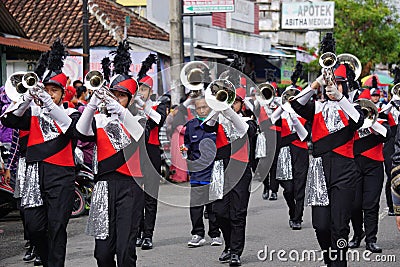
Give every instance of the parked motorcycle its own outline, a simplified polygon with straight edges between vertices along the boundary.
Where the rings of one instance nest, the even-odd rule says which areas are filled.
[[[94,186],[94,177],[91,169],[87,165],[82,164],[77,167],[77,170],[75,182],[75,195],[73,209],[71,216],[74,217],[78,217],[82,215],[87,214],[90,208],[91,198]]]

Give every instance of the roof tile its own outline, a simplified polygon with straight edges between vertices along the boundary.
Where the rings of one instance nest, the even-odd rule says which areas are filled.
[[[19,23],[26,33],[28,38],[34,41],[46,43],[51,43],[58,37],[62,38],[67,47],[82,47],[82,28],[81,24],[83,15],[82,8],[82,1],[70,0],[56,0],[52,1],[42,0],[3,0],[3,2],[10,12]],[[115,46],[123,37],[123,32],[125,21],[125,16],[130,16],[131,20],[131,24],[127,31],[128,35],[138,37],[163,40],[169,40],[169,36],[165,31],[128,9],[110,0],[88,0],[89,12],[89,37],[91,46]]]

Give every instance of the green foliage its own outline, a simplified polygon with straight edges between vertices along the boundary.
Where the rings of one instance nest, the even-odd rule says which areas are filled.
[[[336,40],[336,54],[347,53],[351,53],[359,58],[363,66],[368,62],[377,63],[382,62],[384,63],[397,62],[399,57],[400,29],[399,18],[394,8],[387,5],[391,1],[378,0],[335,0],[335,21],[334,36]]]

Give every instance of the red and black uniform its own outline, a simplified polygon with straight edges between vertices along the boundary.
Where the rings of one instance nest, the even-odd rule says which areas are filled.
[[[304,106],[296,101],[290,102],[295,112],[305,119],[312,122],[313,157],[322,157],[323,170],[329,198],[329,206],[312,206],[312,221],[320,247],[325,251],[332,249],[340,252],[334,253],[331,250],[333,256],[337,256],[342,252],[345,256],[347,248],[342,248],[338,247],[337,240],[341,239],[348,240],[349,230],[349,224],[351,216],[351,204],[354,200],[355,194],[355,182],[357,175],[357,169],[353,154],[354,132],[362,126],[363,122],[363,114],[359,106],[354,107],[359,114],[358,121],[354,121],[345,114],[337,101],[329,101],[323,102],[307,102]],[[346,259],[341,259],[337,257],[335,261],[331,262],[328,253],[324,253],[324,257],[325,263],[335,266],[346,266]]]
[[[29,131],[26,153],[26,160],[27,164],[34,163],[38,163],[38,171],[41,197],[43,200],[43,205],[36,207],[25,209],[25,216],[26,224],[30,237],[31,243],[37,247],[40,256],[43,262],[44,266],[63,266],[65,259],[65,249],[67,238],[66,228],[72,211],[74,192],[75,169],[73,152],[76,145],[76,135],[75,126],[80,116],[80,112],[70,112],[69,116],[72,120],[67,130],[63,133],[55,120],[54,120],[40,107],[34,106],[26,110],[22,117],[18,117],[11,113],[2,118],[2,123],[8,127],[15,128],[25,131]]]
[[[370,128],[358,130],[355,134],[354,149],[355,160],[357,164],[359,175],[357,179],[355,200],[353,203],[353,208],[351,220],[354,232],[354,235],[361,239],[363,232],[363,222],[364,224],[366,237],[365,239],[366,243],[376,243],[377,239],[376,235],[378,230],[379,205],[380,197],[383,185],[384,177],[383,160],[384,162],[383,149],[383,143],[389,139],[391,134],[389,123],[381,121],[380,123],[387,129],[386,137],[376,133]]]
[[[229,140],[225,131],[221,124],[217,123],[213,126],[204,125],[205,131],[217,133],[216,142],[217,151],[216,160],[223,160],[225,172],[224,175],[224,195],[222,199],[216,200],[213,204],[213,209],[216,215],[218,225],[222,231],[225,242],[225,250],[230,249],[231,254],[241,255],[243,251],[245,242],[245,231],[248,203],[250,194],[249,190],[249,186],[252,178],[250,158],[250,140],[255,136],[257,129],[257,123],[253,120],[247,120],[248,128],[247,133],[241,138],[234,140]]]
[[[385,185],[385,192],[387,204],[388,208],[389,206],[389,211],[393,211],[393,204],[391,190],[391,181],[392,157],[395,151],[395,136],[397,132],[397,122],[398,117],[394,117],[399,115],[399,108],[397,105],[393,105],[392,110],[388,113],[387,118],[388,123],[391,131],[391,135],[389,139],[385,142],[383,147],[384,163],[384,167],[387,178]]]
[[[309,157],[307,141],[301,141],[297,133],[295,132],[291,132],[287,119],[281,117],[281,147],[289,146],[290,150],[292,170],[292,175],[293,179],[289,180],[276,180],[284,188],[283,195],[289,208],[289,216],[291,221],[298,223],[302,222],[304,207],[305,187],[306,185],[309,162]],[[301,117],[297,117],[299,121],[304,127],[307,121]]]
[[[280,149],[281,137],[281,120],[279,120],[273,125],[264,107],[260,106],[259,110],[260,111],[256,110],[256,116],[258,113],[258,122],[260,131],[264,133],[267,141],[267,148],[266,157],[260,159],[258,165],[259,173],[263,175],[267,174],[263,181],[266,190],[272,189],[270,190],[274,193],[277,193],[279,188],[279,184],[276,179],[277,163]]]
[[[141,156],[144,150],[140,143],[144,143],[144,138],[135,141],[131,135],[120,121],[111,119],[104,114],[96,114],[93,119],[92,128],[94,135],[88,136],[78,132],[80,140],[87,142],[96,142],[97,156],[94,160],[95,181],[97,183],[101,181],[107,182],[108,194],[105,196],[108,201],[108,211],[109,225],[107,238],[101,239],[96,238],[95,243],[95,256],[98,266],[115,266],[114,256],[117,255],[118,266],[136,266],[136,262],[137,258],[135,249],[136,237],[142,212],[144,206],[142,189],[139,185],[140,181],[143,177],[143,165],[141,165]],[[96,167],[96,160],[98,163]]]
[[[160,128],[163,126],[167,115],[166,112],[166,104],[161,102],[151,108],[161,115],[161,119],[158,124],[148,116],[147,119],[145,131],[146,153],[144,156],[143,160],[147,162],[144,166],[144,173],[146,173],[146,179],[144,180],[145,194],[144,211],[140,225],[138,238],[142,232],[142,238],[152,238],[154,230],[157,210],[157,203],[161,170],[161,155],[159,135]]]

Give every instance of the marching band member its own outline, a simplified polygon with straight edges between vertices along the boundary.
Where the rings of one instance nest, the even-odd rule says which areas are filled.
[[[390,136],[390,128],[386,120],[375,121],[371,126],[360,128],[355,134],[354,151],[355,159],[359,173],[356,183],[356,191],[351,220],[354,232],[354,236],[349,243],[349,248],[358,248],[362,239],[365,235],[366,246],[367,250],[376,253],[382,252],[382,249],[376,245],[378,228],[379,202],[384,179],[383,160],[384,162],[383,151],[383,144]],[[371,100],[370,90],[364,90],[361,94],[358,99],[364,99],[368,100],[372,107],[363,107],[372,111],[374,104]],[[378,117],[378,110],[376,107],[376,114],[371,114]],[[365,229],[365,234],[363,230],[363,222]],[[367,104],[360,103],[360,105],[367,105],[368,101]]]
[[[393,205],[393,210],[396,217],[396,222],[398,230],[400,231],[400,127],[398,127],[397,130],[395,140],[395,150],[392,159],[391,181],[391,190]]]
[[[270,117],[274,110],[280,105],[280,101],[276,96],[276,87],[275,83],[270,83],[272,94],[272,100],[265,101],[262,99],[257,99],[255,102],[255,113],[257,117],[260,131],[260,134],[265,136],[265,143],[267,139],[269,144],[265,146],[265,152],[260,152],[264,157],[260,158],[257,168],[260,174],[266,174],[266,176],[263,180],[263,189],[262,198],[265,200],[277,200],[277,196],[279,185],[276,179],[277,163],[281,137],[281,121],[279,120],[273,124]],[[256,153],[259,148],[256,146]],[[269,190],[271,190],[271,195],[269,194]]]
[[[102,87],[93,94],[77,125],[77,130],[82,141],[96,141],[96,150],[94,162],[94,168],[96,175],[96,183],[93,192],[87,230],[87,234],[95,236],[95,249],[94,253],[98,266],[116,266],[114,256],[117,255],[117,266],[123,266],[136,266],[136,237],[141,214],[143,210],[143,192],[137,180],[143,176],[140,160],[141,149],[139,146],[144,130],[139,121],[141,117],[132,115],[127,109],[128,103],[135,94],[138,87],[137,82],[128,73],[131,62],[128,43],[124,41],[119,44],[114,60],[114,75],[110,82],[110,94],[107,88]],[[94,114],[101,103],[105,103],[107,111],[111,116],[102,113]]]
[[[304,126],[306,122],[306,120],[302,118],[293,111],[281,105],[272,113],[271,118],[273,124],[278,120],[281,120],[281,131],[280,154],[278,161],[284,164],[278,164],[278,172],[281,174],[277,176],[279,184],[284,188],[283,194],[289,209],[289,226],[294,230],[300,230],[301,226],[304,208],[305,187],[307,178],[309,157],[308,150],[308,146],[306,140],[308,133]],[[290,90],[299,90],[294,85],[287,87],[286,92]]]
[[[67,235],[66,229],[73,206],[75,172],[73,151],[76,141],[75,126],[80,114],[74,109],[65,110],[62,106],[62,102],[68,77],[61,70],[66,53],[63,45],[58,38],[52,46],[49,58],[48,71],[43,80],[44,89],[36,87],[30,89],[30,94],[24,94],[20,101],[9,110],[2,119],[3,124],[13,128],[17,128],[24,131],[29,131],[26,154],[26,179],[26,185],[30,191],[24,204],[24,195],[22,201],[25,208],[25,220],[31,243],[36,247],[44,266],[64,266],[66,249]],[[41,102],[41,106],[30,106],[33,96]]]
[[[157,210],[157,203],[161,170],[161,154],[160,147],[159,132],[165,121],[166,117],[166,104],[162,102],[154,103],[150,98],[153,88],[153,79],[145,73],[151,68],[152,64],[156,63],[156,55],[150,54],[143,63],[138,75],[139,87],[135,101],[140,113],[147,118],[145,133],[146,150],[149,160],[146,164],[143,164],[146,175],[144,182],[145,197],[144,201],[144,211],[140,225],[136,246],[140,246],[144,250],[153,249],[153,244],[152,239],[155,225]]]
[[[225,248],[218,260],[222,262],[229,261],[230,266],[241,266],[240,257],[243,251],[245,242],[245,231],[248,203],[250,194],[249,189],[250,183],[252,178],[251,167],[249,160],[250,140],[256,135],[257,126],[254,120],[242,116],[242,110],[246,93],[243,87],[236,91],[236,98],[231,108],[229,107],[222,111],[222,115],[218,121],[218,111],[204,125],[205,131],[217,133],[216,142],[217,151],[216,160],[223,160],[224,170],[225,168],[224,176],[223,195],[222,199],[217,199],[213,204],[213,209],[216,214],[217,222],[222,231],[225,242]],[[212,82],[218,87],[228,88],[235,90],[234,85],[227,80],[219,80]]]
[[[362,126],[364,119],[363,114],[359,106],[355,106],[347,100],[348,92],[346,80],[346,67],[342,63],[334,72],[334,78],[331,72],[327,85],[322,75],[308,87],[299,94],[290,103],[294,110],[303,118],[312,122],[313,157],[322,157],[322,168],[329,198],[329,204],[325,206],[312,206],[312,221],[320,247],[324,252],[324,260],[326,264],[333,266],[347,266],[346,257],[341,255],[346,255],[347,246],[342,244],[342,239],[347,244],[351,214],[351,204],[354,200],[355,194],[355,179],[357,175],[353,152],[354,132]],[[308,101],[315,92],[314,90],[326,84],[323,102],[316,101],[313,103]],[[328,48],[327,42],[334,41],[331,33],[324,36],[323,45]],[[331,44],[332,52],[335,46]]]

